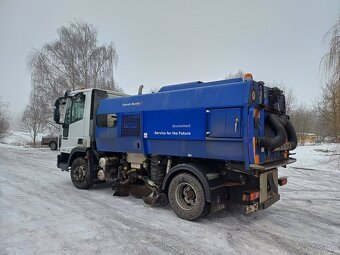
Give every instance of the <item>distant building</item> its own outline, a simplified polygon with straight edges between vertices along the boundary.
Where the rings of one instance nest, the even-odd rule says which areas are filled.
[[[315,143],[315,142],[317,139],[317,135],[313,133],[297,133],[298,139],[298,143],[300,144],[311,143]]]

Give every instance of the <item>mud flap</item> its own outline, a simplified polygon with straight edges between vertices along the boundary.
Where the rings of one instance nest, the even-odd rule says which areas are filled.
[[[281,195],[277,194],[268,199],[264,202],[261,205],[261,209],[265,209],[272,205],[273,204],[280,200],[280,196]]]
[[[278,169],[276,168],[271,170],[261,173],[259,179],[259,186],[260,194],[259,201],[254,203],[253,204],[244,206],[244,215],[248,215],[257,211],[265,209],[280,200],[280,196],[278,193]]]
[[[210,189],[211,195],[211,202],[210,213],[212,213],[225,209],[227,204],[226,203],[226,195],[227,195],[225,187],[219,187],[217,188],[212,188]]]
[[[259,198],[260,208],[258,209],[264,209],[268,207],[276,202],[280,199],[280,197],[278,193],[278,170],[276,167],[275,169],[265,172],[260,175],[260,200]]]

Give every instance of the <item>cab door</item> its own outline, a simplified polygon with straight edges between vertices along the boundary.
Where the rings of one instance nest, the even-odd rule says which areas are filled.
[[[64,119],[62,139],[61,152],[69,153],[75,147],[84,146],[84,136],[85,120],[84,116],[86,99],[86,94],[80,93],[71,98],[68,98],[66,104],[66,109]]]

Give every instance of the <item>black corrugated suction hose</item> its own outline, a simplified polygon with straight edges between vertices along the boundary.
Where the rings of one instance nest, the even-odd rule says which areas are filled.
[[[270,127],[271,128],[275,135],[274,137],[259,137],[257,140],[257,144],[261,147],[263,147],[267,149],[274,149],[280,147],[286,142],[287,138],[287,134],[285,129],[277,115],[276,115],[272,113],[266,117],[265,121]]]
[[[297,146],[298,141],[296,132],[294,127],[291,122],[288,118],[287,116],[283,115],[279,118],[286,131],[288,137],[289,145],[289,150],[294,150]]]

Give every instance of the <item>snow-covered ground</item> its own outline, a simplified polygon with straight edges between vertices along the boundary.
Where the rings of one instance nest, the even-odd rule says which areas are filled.
[[[31,136],[30,136],[29,132],[21,131],[10,131],[5,137],[0,140],[1,143],[12,145],[18,145],[20,146],[29,144],[32,140]],[[43,133],[39,133],[36,139],[37,142],[39,143],[44,135]]]
[[[79,190],[73,187],[67,172],[62,172],[56,168],[56,153],[47,149],[32,149],[0,144],[0,254],[340,254],[340,173],[339,156],[332,145],[308,146],[300,147],[296,150],[298,162],[285,169],[280,169],[280,175],[288,176],[288,184],[280,189],[281,200],[266,210],[249,216],[243,216],[237,208],[214,215],[210,215],[196,222],[188,222],[177,217],[169,208],[151,207],[144,204],[142,200],[129,197],[113,197],[110,185],[98,185],[89,190]]]

